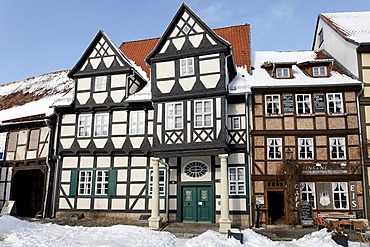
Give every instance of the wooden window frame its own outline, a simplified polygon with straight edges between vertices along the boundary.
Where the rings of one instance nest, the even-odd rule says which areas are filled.
[[[267,138],[267,159],[270,160],[281,160],[282,158],[282,138]],[[274,149],[273,150],[273,152],[270,152],[270,148]],[[273,157],[270,157],[270,153],[274,154],[273,155]],[[273,143],[271,145],[270,142],[272,139]],[[274,142],[278,142],[277,144]]]
[[[312,207],[312,209],[316,209],[316,192],[315,183],[313,182],[302,182],[300,183],[301,201],[305,201],[310,203]],[[311,191],[307,190],[309,189],[304,190],[305,186],[306,188],[310,188],[313,190]],[[310,200],[310,196],[314,197],[313,198],[313,200]],[[305,196],[306,198],[306,200],[302,198]]]
[[[204,100],[198,100],[194,101],[194,128],[212,128],[213,126],[213,103],[212,99],[208,99]],[[208,102],[210,106],[209,108],[209,111],[207,111],[208,109],[206,109],[206,103]],[[201,103],[201,109],[197,108],[197,104]],[[207,119],[209,116],[210,120],[208,122]],[[199,118],[201,121],[196,120]],[[198,112],[196,111],[201,110]]]
[[[296,105],[296,114],[299,115],[305,115],[312,114],[312,105],[311,94],[297,94],[295,95]],[[298,98],[302,96],[304,98],[300,99]],[[307,105],[305,104],[308,104],[308,113],[307,110]],[[298,112],[301,110],[299,109],[303,109],[302,110],[302,112]],[[302,108],[299,107],[302,105]],[[307,99],[306,97],[308,97],[308,101]]]
[[[346,158],[346,142],[344,137],[332,137],[330,138],[329,139],[330,155],[330,159],[337,160],[345,160]],[[341,158],[340,155],[342,152],[343,156]],[[343,144],[338,143],[341,142],[339,141],[343,141]],[[342,147],[343,150],[338,150]],[[336,142],[337,142],[337,143],[333,143],[333,141]],[[335,154],[334,158],[333,155],[333,154]]]
[[[327,70],[327,66],[314,66],[313,68],[312,66],[312,71],[313,77],[326,77],[328,74]],[[322,70],[323,68],[323,72]]]
[[[281,113],[281,109],[280,94],[267,94],[269,95],[265,95],[265,114],[268,115],[280,115]],[[269,104],[271,104],[271,113],[269,113]]]
[[[291,78],[291,72],[290,68],[285,68],[286,67],[282,68],[276,68],[276,78],[281,79]]]
[[[95,92],[102,92],[107,91],[107,76],[99,76],[95,77],[94,93]]]
[[[109,128],[109,113],[105,112],[103,113],[96,113],[94,117],[94,137],[103,137],[108,136]],[[100,122],[98,119],[100,116]]]
[[[108,195],[109,187],[109,170],[96,170],[95,173],[96,173],[95,178],[95,195],[99,196],[103,195],[104,196]],[[101,180],[98,179],[101,178]],[[103,174],[100,174],[101,173]]]
[[[349,199],[348,186],[346,182],[332,182],[332,193],[333,199],[332,197],[333,205],[333,209],[339,209],[348,210],[349,208]],[[341,188],[344,190],[341,190],[335,191],[336,187],[337,185],[339,189]],[[339,200],[336,200],[335,198],[337,194],[339,196]],[[339,207],[336,207],[336,202],[339,202]],[[345,200],[341,199],[342,195],[343,196],[346,198]],[[346,205],[344,208],[343,203],[346,203]],[[341,187],[343,186],[344,188]]]
[[[326,94],[327,104],[327,110],[328,114],[340,114],[344,113],[343,102],[343,97],[342,93],[328,93]],[[340,105],[340,109],[339,111],[337,110],[338,106],[338,102]],[[339,99],[336,98],[336,96],[339,96]],[[330,109],[332,108],[333,110]]]
[[[166,117],[165,120],[166,121],[165,126],[166,130],[174,130],[183,129],[183,103],[181,102],[174,102],[170,103],[166,103],[165,106]],[[177,110],[176,106],[180,106],[180,112],[177,112]],[[171,110],[171,106],[172,108],[172,113]]]
[[[302,160],[310,160],[314,159],[314,143],[313,138],[298,138],[298,145],[299,159]],[[310,147],[311,149],[311,157],[308,157],[310,152]],[[306,142],[308,141],[312,142],[309,144]],[[303,144],[301,144],[301,141],[303,141]],[[303,149],[303,152],[301,152],[301,149]],[[305,155],[302,155],[303,154]]]
[[[90,113],[83,113],[78,115],[78,120],[77,137],[91,137],[91,132],[92,118],[92,114]],[[86,121],[86,117],[90,117],[88,119],[88,121]],[[84,118],[83,123],[80,122],[82,122],[82,118]],[[83,129],[83,131],[81,132],[80,129]],[[85,134],[81,135],[81,133],[83,133]]]
[[[229,195],[232,196],[238,195],[241,196],[245,196],[246,194],[246,187],[247,189],[246,183],[246,179],[245,166],[234,166],[232,167],[228,167],[228,174],[229,180],[228,178],[229,190]],[[241,170],[242,170],[243,178],[241,179],[239,179],[239,175],[238,171]],[[236,177],[234,179],[233,177],[232,170],[235,170],[234,176]],[[239,189],[239,185],[243,187],[243,189]],[[234,187],[235,189],[232,188]]]
[[[188,57],[190,58],[186,58],[180,59],[180,76],[187,76],[194,75],[195,71],[194,61],[194,57]]]
[[[137,111],[131,111],[130,114],[129,133],[131,135],[143,135],[145,132],[145,111],[141,110]]]

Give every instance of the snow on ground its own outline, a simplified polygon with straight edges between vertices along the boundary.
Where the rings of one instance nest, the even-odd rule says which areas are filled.
[[[160,232],[151,230],[147,228],[124,225],[119,225],[108,227],[83,227],[61,226],[50,223],[31,222],[25,221],[9,216],[0,216],[0,246],[21,246],[32,247],[36,246],[40,247],[47,246],[63,247],[82,246],[109,246],[113,247],[117,246],[130,246],[154,247],[158,246],[169,247],[197,247],[195,246],[210,247],[239,246],[256,247],[306,247],[311,246],[330,247],[334,247],[338,246],[331,238],[330,234],[324,229],[305,236],[303,238],[289,242],[283,241],[279,242],[271,240],[249,229],[242,231],[244,235],[244,244],[233,238],[227,238],[225,234],[221,234],[210,230],[197,237],[190,239],[180,239],[167,232]],[[350,242],[349,247],[359,247],[361,243]]]

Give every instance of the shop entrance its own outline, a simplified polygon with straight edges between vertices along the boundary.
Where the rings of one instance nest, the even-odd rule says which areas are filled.
[[[36,169],[34,170],[20,170],[16,171],[12,179],[11,194],[10,198],[15,201],[16,212],[17,216],[26,217],[35,217],[36,213],[42,210],[42,206],[44,185],[44,175],[40,169]]]
[[[269,224],[285,224],[285,220],[284,199],[284,190],[276,190],[272,191],[268,191],[267,193],[268,205],[268,214]]]

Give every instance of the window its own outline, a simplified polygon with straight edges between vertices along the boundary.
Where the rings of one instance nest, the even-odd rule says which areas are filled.
[[[230,167],[228,168],[229,172],[229,194],[232,195],[244,195],[246,194],[246,190],[245,171],[245,167]]]
[[[105,76],[100,76],[95,78],[95,86],[94,90],[95,92],[102,91],[106,91],[107,77]]]
[[[298,138],[299,152],[299,158],[302,159],[313,159],[313,138]]]
[[[108,195],[109,173],[109,171],[107,170],[97,170],[96,172],[95,191],[95,195]]]
[[[327,71],[326,66],[320,66],[318,67],[313,67],[313,75],[314,77],[327,76]]]
[[[92,171],[80,171],[79,174],[78,190],[78,194],[81,195],[91,195],[92,179]]]
[[[99,113],[95,114],[94,135],[96,137],[103,136],[107,136],[108,134],[108,127],[109,117],[109,113]]]
[[[232,117],[231,120],[231,126],[232,124],[231,129],[234,130],[240,130],[241,128],[241,118],[239,117]]]
[[[312,209],[316,209],[316,205],[315,190],[315,183],[311,182],[302,182],[301,185],[301,201],[306,201],[310,203],[312,207]]]
[[[166,183],[166,178],[165,173],[166,175],[166,169],[159,169],[159,194],[160,196],[164,196],[166,195],[166,191],[165,187]],[[153,183],[153,171],[151,168],[149,171],[149,191],[148,195],[150,196],[152,195]]]
[[[276,71],[276,77],[279,78],[288,78],[290,77],[290,73],[289,68],[277,68]]]
[[[333,184],[332,182],[333,193],[333,197],[334,209],[348,209],[348,195],[347,184],[344,182],[334,182]]]
[[[187,177],[192,178],[200,178],[206,176],[206,175],[208,172],[208,165],[205,163],[201,161],[194,161],[186,164],[185,163],[184,169],[184,173]]]
[[[185,58],[180,60],[180,76],[184,76],[193,75],[194,73],[194,58]]]
[[[282,157],[282,139],[280,138],[267,138],[268,148],[268,159],[281,159]]]
[[[343,113],[343,105],[342,94],[340,93],[328,93],[327,96],[327,105],[328,113]]]
[[[6,150],[7,152],[12,151],[16,151],[18,135],[18,132],[10,132],[8,141],[7,150]]]
[[[297,94],[296,97],[296,102],[297,114],[310,114],[312,113],[311,100],[311,95],[309,94]]]
[[[183,104],[181,103],[169,103],[167,104],[166,105],[166,129],[169,130],[178,129],[182,129],[183,127]]]
[[[331,159],[345,159],[345,139],[342,137],[338,138],[330,138],[330,153]]]
[[[145,112],[143,111],[131,111],[130,114],[130,133],[131,135],[135,135],[144,134],[144,128]]]
[[[80,114],[78,120],[78,137],[90,137],[91,133],[91,125],[92,115],[90,114]]]
[[[30,132],[30,136],[28,148],[30,150],[36,150],[38,149],[39,141],[40,129],[36,129],[38,130],[31,130]]]
[[[212,101],[213,100],[203,100],[201,101],[195,101],[195,127],[212,127],[213,122]]]
[[[318,35],[319,37],[318,36],[319,41],[318,39],[319,43],[319,48],[324,41],[323,30],[324,29],[321,29]]]
[[[275,114],[280,114],[280,95],[265,95],[265,106],[266,114],[270,114],[268,115]]]

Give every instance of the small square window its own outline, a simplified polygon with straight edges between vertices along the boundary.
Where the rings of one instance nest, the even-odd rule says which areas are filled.
[[[316,67],[313,67],[313,76],[316,77],[320,77],[327,76],[327,70],[326,66],[320,66]]]
[[[276,71],[276,77],[279,78],[290,78],[290,72],[289,68],[277,68]]]
[[[241,119],[238,115],[238,117],[233,117],[231,118],[232,130],[240,130],[241,128]]]

